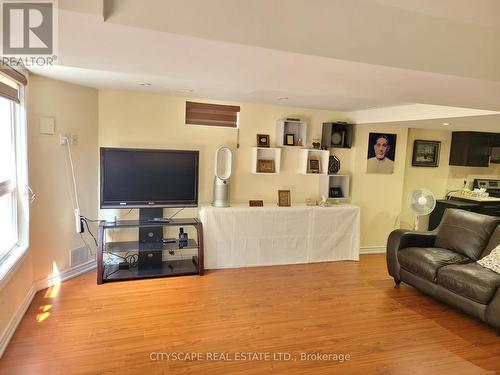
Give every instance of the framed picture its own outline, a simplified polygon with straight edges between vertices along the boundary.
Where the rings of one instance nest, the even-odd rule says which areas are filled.
[[[295,135],[292,133],[287,133],[285,136],[285,145],[290,146],[295,146]]]
[[[266,147],[266,148],[270,147],[269,135],[265,134],[257,134],[257,147]]]
[[[278,206],[291,206],[290,190],[278,190]]]
[[[308,163],[308,173],[312,173],[319,174],[321,171],[321,163],[319,158],[309,158]]]
[[[340,186],[332,186],[331,188],[330,186],[329,198],[343,198],[343,194],[342,190]]]
[[[260,173],[274,173],[275,171],[275,161],[273,160],[266,160],[260,159],[258,160],[257,161],[257,172]]]
[[[263,200],[249,200],[249,206],[252,207],[263,207]]]
[[[379,133],[369,133],[367,160],[367,173],[390,174],[394,173],[394,166],[396,151],[396,144],[397,134]]]
[[[413,148],[412,166],[431,167],[438,167],[439,163],[440,141],[415,140]]]

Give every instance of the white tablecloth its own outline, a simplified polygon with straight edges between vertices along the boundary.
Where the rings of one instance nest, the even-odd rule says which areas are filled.
[[[238,205],[227,208],[201,207],[200,216],[203,226],[205,245],[205,267],[209,269],[218,268],[256,266],[344,260],[359,260],[360,233],[360,208],[353,205],[345,204],[328,207],[316,207],[304,206],[280,207],[276,206],[254,207]]]

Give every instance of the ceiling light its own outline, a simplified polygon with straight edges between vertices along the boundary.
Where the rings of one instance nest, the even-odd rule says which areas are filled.
[[[443,126],[448,126],[451,124],[447,122],[445,122],[444,121]]]
[[[184,93],[190,93],[195,91],[192,89],[183,88],[181,89],[177,89],[176,91]]]
[[[141,86],[143,86],[148,87],[146,86],[151,86],[151,83],[147,82],[141,82],[137,83]]]
[[[284,96],[282,97],[278,97],[277,100],[287,100],[290,98],[288,97]]]

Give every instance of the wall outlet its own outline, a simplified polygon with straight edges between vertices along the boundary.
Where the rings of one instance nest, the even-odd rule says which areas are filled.
[[[73,134],[69,135],[60,135],[60,145],[66,145],[66,144],[69,140],[70,144],[71,145],[77,145],[78,143],[78,137],[76,134]]]

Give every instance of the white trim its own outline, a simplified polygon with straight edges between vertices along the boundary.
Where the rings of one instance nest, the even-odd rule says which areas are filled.
[[[65,281],[80,275],[93,269],[96,268],[96,259],[92,259],[75,267],[73,267],[59,273],[59,275],[55,277],[51,276],[34,282],[37,291],[42,290],[48,288],[52,286],[56,283]]]
[[[386,247],[384,246],[369,246],[367,247],[360,247],[360,254],[371,254],[386,253]]]
[[[28,251],[28,246],[18,246],[10,251],[8,256],[0,263],[0,292],[8,282],[15,271],[23,262],[24,258]]]
[[[0,335],[0,358],[1,358],[11,339],[14,333],[31,303],[36,293],[41,290],[45,289],[55,284],[55,282],[62,282],[80,275],[93,269],[96,267],[96,260],[93,259],[89,261],[77,266],[64,271],[57,277],[49,277],[33,282],[32,286],[25,297],[24,301],[12,317],[5,329]]]
[[[15,313],[11,318],[5,329],[0,336],[0,358],[2,357],[10,341],[23,317],[25,313],[29,307],[37,291],[34,284],[33,284],[24,299],[22,303],[19,307]]]

